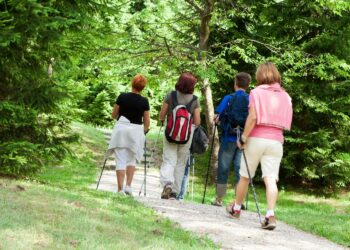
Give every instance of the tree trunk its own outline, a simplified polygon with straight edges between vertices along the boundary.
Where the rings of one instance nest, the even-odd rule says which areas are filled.
[[[204,98],[205,106],[205,110],[206,122],[208,130],[208,134],[210,139],[210,145],[213,145],[213,149],[211,157],[210,166],[210,181],[211,183],[215,182],[216,176],[218,158],[219,144],[219,139],[216,127],[215,127],[213,122],[214,114],[214,108],[212,98],[212,92],[208,79],[204,79],[203,84],[201,91]],[[216,129],[215,136],[216,137],[213,137],[214,133],[214,129]],[[214,144],[213,142],[212,140],[214,140]]]
[[[214,132],[215,127],[213,122],[214,114],[214,109],[212,96],[212,92],[210,84],[209,79],[203,79],[201,91],[204,98],[205,106],[206,122],[210,139],[210,146],[213,142],[213,152],[211,156],[210,167],[210,178],[212,184],[216,178],[216,174],[218,158],[219,143],[218,134]],[[213,8],[213,0],[204,1],[205,6],[200,12],[200,17],[201,21],[200,28],[200,37],[199,46],[200,50],[199,55],[199,59],[204,70],[208,69],[207,68],[207,60],[208,42],[210,33],[210,29],[209,24],[212,14]],[[215,133],[215,138],[213,137]]]

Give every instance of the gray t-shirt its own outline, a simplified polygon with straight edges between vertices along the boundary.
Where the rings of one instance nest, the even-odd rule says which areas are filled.
[[[178,91],[176,91],[177,95],[178,106],[179,105],[186,105],[191,101],[192,101],[194,95],[192,94],[185,94]],[[170,92],[165,96],[164,101],[164,102],[168,104],[168,115],[170,114],[174,107],[173,102],[171,99],[171,92]],[[195,109],[200,107],[199,99],[198,98],[191,104],[189,112],[190,112],[192,115]]]

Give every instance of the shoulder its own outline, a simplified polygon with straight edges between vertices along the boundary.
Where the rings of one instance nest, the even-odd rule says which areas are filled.
[[[169,92],[165,95],[164,102],[167,102],[168,103],[171,98],[171,96],[174,91],[171,91]]]
[[[195,104],[195,108],[199,108],[200,106],[200,102],[198,96],[194,95],[193,94],[193,99]]]
[[[142,101],[147,102],[148,102],[148,98],[144,96],[140,96]]]
[[[235,95],[235,93],[230,93],[232,94],[229,94],[225,96],[224,97],[222,101],[225,102],[227,102],[233,99]]]
[[[123,100],[127,97],[127,93],[126,93],[123,92],[119,94],[117,98],[117,101]]]

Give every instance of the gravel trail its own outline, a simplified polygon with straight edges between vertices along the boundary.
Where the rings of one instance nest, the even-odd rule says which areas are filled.
[[[206,204],[199,204],[186,201],[164,200],[160,199],[161,188],[159,182],[159,172],[153,168],[149,169],[147,176],[146,197],[143,188],[140,197],[139,192],[144,179],[144,170],[141,164],[135,173],[133,184],[133,192],[134,198],[147,206],[152,208],[158,213],[178,223],[184,229],[194,232],[195,234],[208,237],[224,249],[228,249],[261,250],[265,249],[272,250],[274,249],[283,250],[291,249],[296,250],[338,250],[350,249],[331,242],[325,239],[299,230],[280,221],[277,221],[277,228],[273,231],[262,230],[260,227],[257,214],[252,212],[243,211],[239,220],[233,219],[228,217],[223,207],[217,207]],[[107,167],[102,176],[99,188],[101,190],[116,192],[117,190],[116,178],[114,168],[114,160],[110,159],[107,163]]]

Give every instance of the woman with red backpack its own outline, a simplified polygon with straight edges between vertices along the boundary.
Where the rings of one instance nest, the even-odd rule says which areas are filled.
[[[197,81],[196,77],[191,72],[186,72],[181,74],[175,87],[176,91],[173,91],[167,94],[164,100],[159,116],[160,120],[163,123],[167,119],[166,124],[165,135],[163,141],[163,162],[160,169],[160,181],[164,187],[161,196],[162,199],[176,199],[178,193],[179,193],[183,176],[185,170],[186,162],[189,156],[189,149],[191,145],[194,127],[200,125],[200,105],[197,96],[193,95],[195,85]]]

